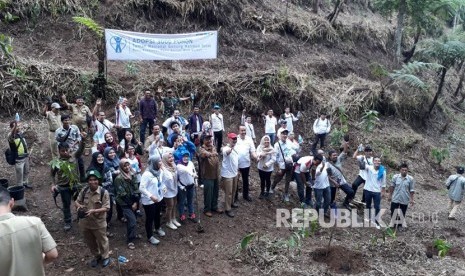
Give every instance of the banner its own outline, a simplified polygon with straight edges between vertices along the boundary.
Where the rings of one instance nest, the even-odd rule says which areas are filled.
[[[217,31],[211,31],[182,34],[153,34],[132,32],[119,30],[105,29],[105,33],[107,60],[184,60],[207,59],[215,59],[217,56]]]

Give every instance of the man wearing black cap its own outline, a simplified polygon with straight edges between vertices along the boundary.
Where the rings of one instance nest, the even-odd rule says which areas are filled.
[[[179,98],[175,96],[173,91],[170,87],[169,89],[167,89],[166,97],[161,97],[163,105],[163,109],[164,111],[163,113],[165,118],[167,118],[171,116],[177,108],[177,106],[181,101],[185,101],[190,99],[190,97],[187,97]],[[162,93],[162,88],[158,86],[158,93]]]
[[[89,185],[80,191],[75,204],[78,211],[79,221],[79,226],[85,242],[89,248],[94,257],[90,262],[90,267],[96,267],[101,260],[103,268],[110,264],[109,251],[109,242],[106,233],[107,225],[106,218],[106,214],[110,208],[110,197],[108,191],[101,187],[102,177],[100,173],[96,170],[89,170],[86,177],[88,184]]]
[[[353,158],[356,159],[359,163],[361,160],[365,162],[365,165],[373,165],[373,152],[372,148],[368,144],[364,149],[362,144],[361,143],[355,152],[354,151]],[[361,169],[359,172],[359,174],[355,180],[352,184],[352,188],[354,192],[354,198],[356,194],[358,187],[366,182],[366,171]],[[362,202],[365,202],[364,193],[362,195]]]
[[[457,167],[457,174],[452,175],[448,178],[446,182],[446,186],[449,191],[448,194],[450,199],[448,207],[449,212],[448,219],[451,220],[456,220],[455,215],[462,200],[463,200],[465,188],[465,179],[462,175],[465,171],[465,167]]]
[[[287,121],[283,119],[281,119],[280,122],[280,127],[277,131],[277,137],[280,137],[280,135],[283,130],[287,130],[290,131],[287,128]]]

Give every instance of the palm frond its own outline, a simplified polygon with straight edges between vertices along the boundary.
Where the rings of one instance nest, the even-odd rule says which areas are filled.
[[[396,82],[401,82],[406,84],[411,87],[419,89],[423,91],[427,90],[428,89],[428,85],[415,75],[411,74],[393,73],[392,72],[389,76]]]
[[[92,19],[87,17],[79,17],[75,16],[77,17],[73,17],[73,21],[82,25],[86,27],[95,33],[99,38],[103,37],[104,31],[103,27],[101,26],[96,22]]]

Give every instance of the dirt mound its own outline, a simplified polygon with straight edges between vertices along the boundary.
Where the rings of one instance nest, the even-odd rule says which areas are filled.
[[[327,248],[319,248],[310,254],[316,262],[326,263],[329,269],[334,272],[344,274],[356,274],[368,271],[371,269],[365,262],[363,254],[359,252],[353,251],[341,246],[332,246],[328,252]]]

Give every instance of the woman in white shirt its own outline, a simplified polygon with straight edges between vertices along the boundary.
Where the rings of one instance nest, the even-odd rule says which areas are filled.
[[[167,190],[164,196],[167,207],[166,208],[166,214],[168,221],[166,225],[169,229],[175,230],[182,225],[176,220],[177,191],[178,193],[177,180],[177,175],[176,166],[174,162],[174,158],[172,153],[168,152],[163,154],[162,161],[162,175],[161,179]]]
[[[141,201],[143,205],[146,216],[145,228],[149,243],[156,245],[160,241],[153,236],[153,226],[155,223],[155,229],[158,236],[165,236],[165,233],[160,225],[160,220],[161,202],[166,191],[166,187],[161,180],[161,170],[162,164],[160,156],[155,156],[148,159],[148,167],[141,177],[141,181],[139,189],[141,193]]]
[[[273,171],[274,167],[274,163],[276,162],[276,153],[273,146],[271,145],[271,141],[270,136],[266,135],[262,137],[260,144],[257,149],[257,153],[258,163],[257,165],[259,173],[261,187],[261,191],[259,199],[268,198],[271,185],[271,175]]]

